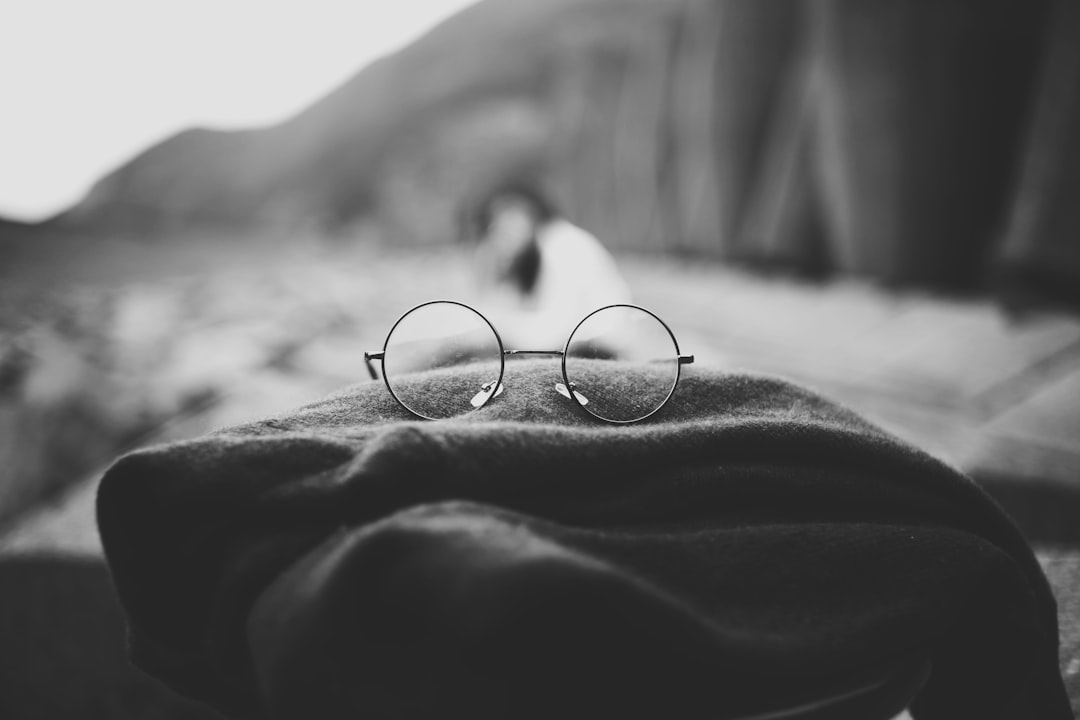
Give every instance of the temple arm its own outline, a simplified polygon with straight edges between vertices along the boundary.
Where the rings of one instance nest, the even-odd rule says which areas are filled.
[[[364,359],[369,375],[372,380],[378,380],[379,378],[373,362],[375,360],[382,360],[385,352],[381,351],[364,352]]]

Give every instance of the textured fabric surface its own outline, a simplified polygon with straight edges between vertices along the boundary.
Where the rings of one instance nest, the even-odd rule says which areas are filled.
[[[601,424],[554,391],[558,363],[541,360],[507,364],[504,394],[464,418],[432,422],[414,420],[374,381],[283,416],[220,431],[200,439],[132,452],[107,471],[98,496],[98,521],[114,581],[129,620],[132,659],[175,689],[235,715],[390,717],[724,717],[805,700],[913,656],[929,656],[934,672],[915,706],[917,718],[1068,718],[1070,714],[1058,670],[1055,604],[1044,576],[1021,535],[995,504],[964,476],[811,393],[778,380],[690,368],[667,406],[650,421],[629,427]],[[437,393],[443,369],[414,379]]]

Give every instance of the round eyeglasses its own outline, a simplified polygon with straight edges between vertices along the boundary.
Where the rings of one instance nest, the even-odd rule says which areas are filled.
[[[673,332],[658,316],[645,308],[624,303],[599,308],[579,321],[561,350],[506,350],[493,324],[473,307],[454,301],[438,300],[418,305],[401,316],[392,327],[381,350],[363,353],[371,379],[378,379],[373,362],[381,361],[383,382],[399,405],[422,419],[448,419],[482,407],[503,392],[502,380],[507,356],[548,355],[561,357],[562,383],[556,383],[553,389],[596,418],[611,423],[633,423],[655,414],[671,398],[680,377],[682,365],[694,362],[693,355],[681,354]],[[415,382],[415,372],[437,372],[437,391],[433,391],[431,382]]]

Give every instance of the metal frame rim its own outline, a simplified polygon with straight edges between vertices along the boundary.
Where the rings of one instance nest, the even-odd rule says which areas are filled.
[[[391,327],[384,341],[381,362],[382,378],[391,396],[400,406],[415,416],[427,420],[434,421],[448,419],[431,417],[418,412],[406,405],[394,391],[389,382],[389,376],[386,370],[386,355],[389,341],[396,329],[404,319],[414,312],[424,307],[437,304],[443,304],[456,305],[470,311],[482,319],[491,330],[495,337],[499,348],[499,373],[496,383],[496,388],[501,385],[505,369],[505,349],[500,335],[492,323],[478,310],[462,302],[451,300],[436,299],[424,302],[412,307],[400,316]],[[492,393],[477,409],[484,406],[494,398],[496,393]]]
[[[668,402],[674,393],[680,379],[682,363],[680,359],[681,353],[676,337],[666,322],[653,312],[641,306],[630,303],[616,303],[598,308],[587,315],[579,321],[569,335],[562,352],[561,367],[563,379],[571,399],[577,406],[592,416],[605,422],[623,425],[633,424],[647,419],[661,410]],[[594,315],[602,311],[622,307],[639,310],[653,317],[665,330],[672,341],[675,348],[676,372],[675,379],[663,400],[650,412],[638,418],[627,420],[617,420],[603,417],[590,410],[578,401],[574,392],[566,370],[566,363],[569,347],[574,335],[585,322]]]

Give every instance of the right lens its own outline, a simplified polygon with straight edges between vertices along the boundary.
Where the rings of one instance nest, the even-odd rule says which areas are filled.
[[[383,366],[386,382],[391,392],[400,403],[412,412],[427,419],[438,419],[456,416],[486,404],[497,391],[503,371],[503,352],[500,339],[491,324],[475,310],[465,305],[449,301],[437,301],[415,307],[400,318],[389,333],[384,349]]]
[[[678,346],[672,333],[658,317],[643,308],[630,305],[614,305],[594,311],[582,321],[573,332],[566,346],[563,360],[564,378],[581,406],[596,417],[614,423],[634,422],[648,417],[665,404],[673,391],[680,375]]]

